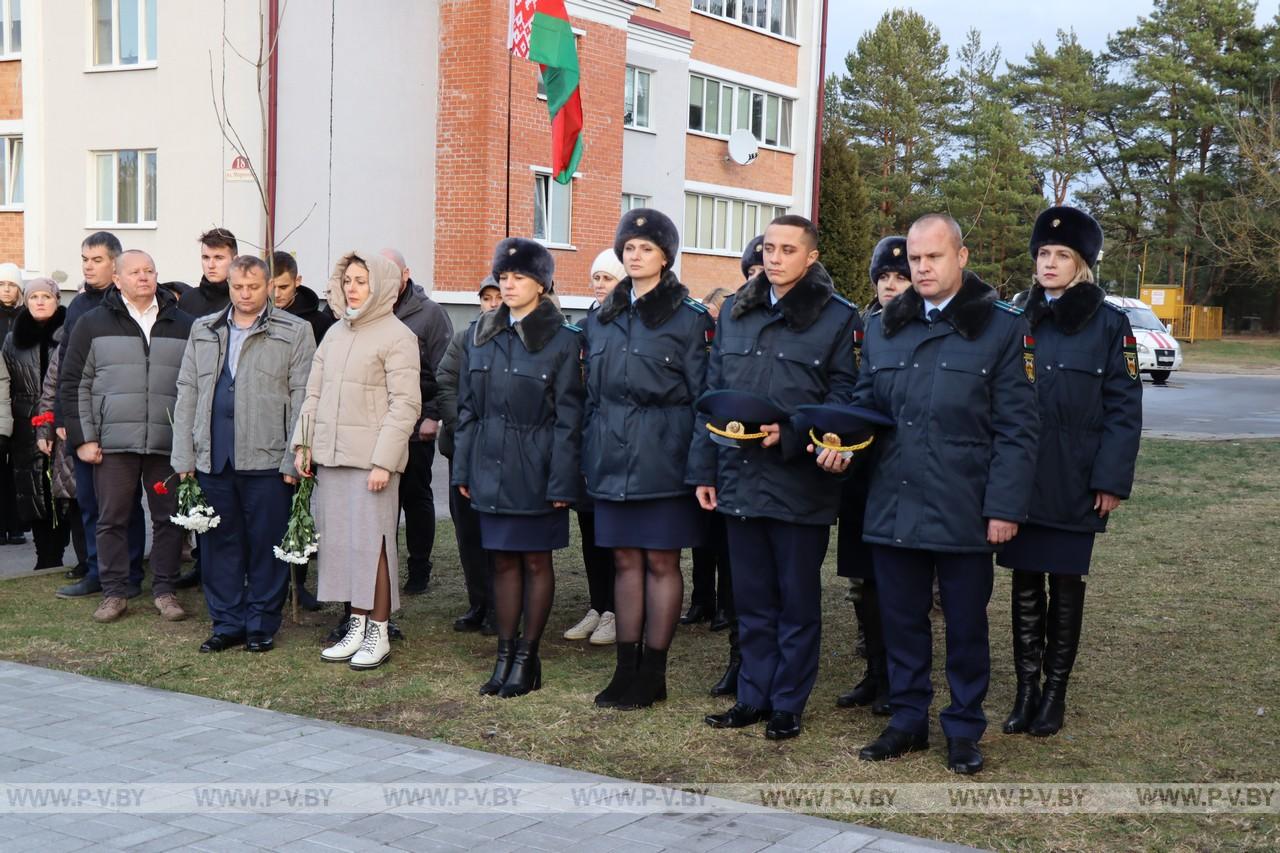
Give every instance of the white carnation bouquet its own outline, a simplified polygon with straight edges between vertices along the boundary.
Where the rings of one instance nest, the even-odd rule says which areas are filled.
[[[193,475],[181,480],[178,486],[178,513],[170,517],[170,521],[176,525],[197,534],[203,534],[218,526],[222,519],[209,504],[206,497],[198,483],[197,478]],[[163,482],[157,482],[154,487],[157,493],[163,494],[168,491]]]

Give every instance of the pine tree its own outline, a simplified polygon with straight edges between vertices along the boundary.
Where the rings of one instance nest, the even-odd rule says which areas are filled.
[[[828,124],[822,146],[819,211],[821,260],[833,279],[838,291],[861,308],[867,306],[874,295],[867,274],[873,244],[866,186],[858,169],[858,160],[840,126]]]

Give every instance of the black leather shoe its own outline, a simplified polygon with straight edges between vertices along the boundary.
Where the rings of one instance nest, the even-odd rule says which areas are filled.
[[[411,573],[401,590],[403,595],[418,595],[427,592],[429,585],[429,575],[420,575]]]
[[[728,711],[720,714],[710,714],[704,717],[704,722],[708,725],[715,728],[741,728],[753,725],[763,721],[771,715],[771,709],[764,709],[739,702],[733,705]]]
[[[453,624],[453,630],[460,632],[474,632],[480,630],[484,621],[484,613],[483,608],[477,607],[471,607],[466,613],[456,619]]]
[[[84,563],[78,563],[76,566],[64,573],[64,577],[70,580],[78,580],[86,576],[88,571],[88,566]]]
[[[189,572],[180,575],[174,584],[175,588],[181,589],[194,588],[200,584],[201,576],[200,570],[197,565]]]
[[[245,635],[233,635],[214,633],[205,641],[200,645],[199,650],[202,653],[207,653],[220,652],[225,650],[245,643]]]
[[[491,609],[485,613],[481,626],[480,632],[482,636],[491,637],[497,636],[498,632],[496,622],[496,614]]]
[[[274,639],[271,635],[263,634],[253,634],[248,637],[246,644],[246,648],[247,652],[263,653],[271,651],[274,647]]]
[[[898,757],[928,748],[928,740],[927,733],[914,734],[889,725],[876,740],[865,746],[859,751],[859,759],[866,761],[880,761]]]
[[[709,609],[702,605],[696,603],[690,605],[687,611],[679,620],[680,624],[696,624],[707,621],[711,616]]]
[[[330,631],[325,638],[325,645],[330,646],[334,645],[341,641],[346,635],[348,623],[350,618],[349,616],[344,616],[339,621]]]
[[[769,740],[783,740],[797,737],[801,732],[801,715],[797,713],[780,711],[774,711],[766,727],[765,734]]]
[[[404,634],[394,620],[389,619],[387,631],[389,640],[396,641],[402,641],[406,638]]]
[[[56,598],[69,599],[94,595],[102,592],[102,587],[99,579],[86,577],[75,583],[60,587],[55,593]]]
[[[947,768],[955,773],[965,775],[974,775],[983,769],[984,760],[981,752],[973,739],[956,737],[947,739],[948,748]]]
[[[726,613],[723,609],[717,609],[713,617],[709,626],[709,630],[713,632],[719,632],[729,627],[731,623]]]

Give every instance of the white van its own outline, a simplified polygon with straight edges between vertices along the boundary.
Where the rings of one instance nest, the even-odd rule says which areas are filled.
[[[1129,318],[1137,343],[1139,373],[1149,373],[1154,384],[1164,385],[1172,372],[1180,369],[1183,359],[1180,344],[1147,304],[1135,298],[1107,296],[1106,301],[1123,310]]]

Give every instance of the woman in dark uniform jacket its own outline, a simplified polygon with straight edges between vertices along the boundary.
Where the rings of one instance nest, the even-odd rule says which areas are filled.
[[[684,597],[679,551],[702,543],[705,524],[687,477],[687,453],[695,418],[694,404],[703,389],[713,325],[706,308],[693,300],[670,268],[680,245],[673,221],[656,210],[641,208],[626,212],[616,229],[614,249],[628,273],[586,322],[586,376],[588,399],[583,458],[588,492],[596,503],[596,544],[614,549],[617,634],[617,666],[611,681],[595,700],[598,706],[633,710],[666,698],[666,658]]]
[[[867,669],[862,680],[851,689],[837,697],[836,704],[840,708],[870,706],[874,715],[890,714],[888,670],[875,575],[872,567],[870,546],[862,541],[863,522],[868,498],[869,469],[873,455],[861,456],[843,487],[837,534],[837,574],[842,577],[855,578],[861,581],[860,593],[855,601],[855,613],[866,642]],[[874,250],[869,269],[870,280],[876,292],[876,299],[863,314],[863,322],[878,313],[898,294],[911,287],[910,270],[907,258],[905,237],[889,236],[879,241]],[[856,358],[861,359],[861,332],[854,342]]]
[[[554,259],[537,241],[510,237],[497,245],[491,271],[502,293],[503,305],[480,316],[472,325],[460,358],[452,482],[479,514],[482,546],[493,553],[498,645],[494,672],[479,692],[505,698],[524,694],[541,686],[539,643],[552,606],[554,587],[551,552],[569,545],[568,508],[578,498],[580,487],[580,433],[582,421],[581,330],[569,324],[547,294],[553,286]],[[516,641],[523,616],[524,634]]]
[[[1064,719],[1066,687],[1078,649],[1087,576],[1095,534],[1105,529],[1108,515],[1130,494],[1141,433],[1141,385],[1136,362],[1136,343],[1125,313],[1105,302],[1105,293],[1093,282],[1092,269],[1102,245],[1102,229],[1090,215],[1070,207],[1053,207],[1038,216],[1029,247],[1036,264],[1036,281],[1025,304],[1033,338],[1024,345],[1027,374],[1034,372],[1041,426],[1036,476],[1029,520],[996,558],[999,565],[1012,569],[1012,621],[1017,690],[1014,707],[1003,726],[1004,732],[1048,736],[1060,730]],[[1047,572],[1049,592],[1046,615],[1045,576]]]

